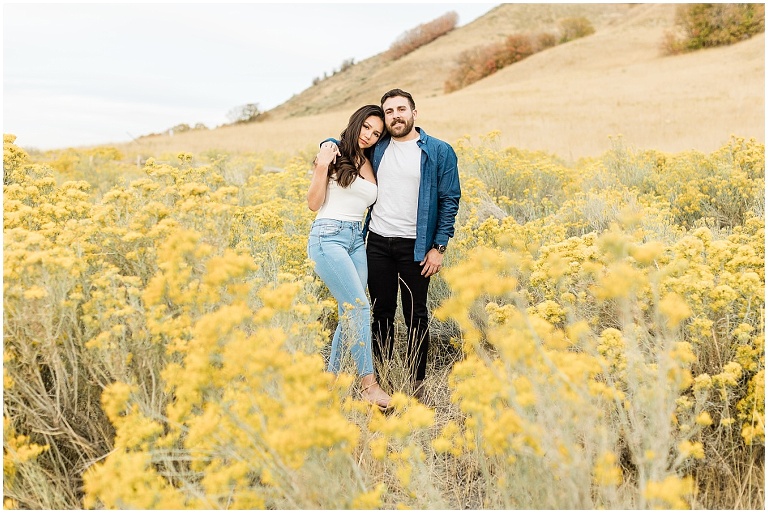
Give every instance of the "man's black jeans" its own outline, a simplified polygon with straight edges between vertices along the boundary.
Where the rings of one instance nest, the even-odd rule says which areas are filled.
[[[405,323],[408,329],[408,353],[406,359],[416,380],[423,380],[425,375],[429,342],[427,295],[430,279],[421,275],[422,267],[419,261],[414,261],[414,250],[415,240],[397,237],[384,237],[369,231],[367,242],[368,284],[372,308],[372,338],[373,354],[380,359],[391,359],[394,343],[394,320],[396,311],[398,291],[400,292]]]

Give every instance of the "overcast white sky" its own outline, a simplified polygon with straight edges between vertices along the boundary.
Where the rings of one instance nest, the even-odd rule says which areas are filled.
[[[256,102],[263,111],[275,107],[312,85],[312,79],[339,68],[342,62],[353,57],[356,63],[386,50],[404,32],[453,10],[459,13],[459,27],[486,13],[499,3],[286,3],[235,3],[231,4],[175,3],[152,4],[70,3],[7,3],[3,3],[3,132],[17,135],[17,144],[26,148],[47,149],[123,141],[153,132],[161,132],[181,123],[203,123],[211,129],[229,121],[226,116],[233,107]]]

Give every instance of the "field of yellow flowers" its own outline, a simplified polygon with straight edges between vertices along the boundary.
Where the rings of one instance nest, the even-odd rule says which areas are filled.
[[[395,412],[386,416],[362,403],[352,374],[325,374],[324,360],[336,320],[333,299],[315,276],[305,253],[312,214],[305,206],[310,150],[282,156],[216,154],[159,156],[137,166],[112,147],[29,155],[4,135],[3,391],[4,507],[9,508],[454,509],[539,509],[764,508],[764,301],[764,144],[735,137],[713,154],[628,149],[620,138],[605,155],[568,164],[552,155],[499,147],[497,132],[456,142],[464,195],[444,272],[434,279],[429,295],[434,314],[426,406],[414,400],[397,364],[381,370],[381,380],[394,395]]]

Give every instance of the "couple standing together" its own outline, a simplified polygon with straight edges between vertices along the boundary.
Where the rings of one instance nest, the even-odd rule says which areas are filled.
[[[360,377],[363,398],[382,409],[388,408],[391,397],[378,385],[374,372],[373,354],[382,359],[391,359],[394,343],[394,321],[399,290],[408,334],[408,357],[417,397],[423,392],[429,340],[427,294],[430,278],[440,270],[448,241],[454,234],[454,224],[459,205],[460,187],[456,154],[450,145],[429,135],[414,124],[417,113],[412,95],[400,89],[393,89],[383,95],[380,106],[367,104],[353,113],[339,140],[329,139],[323,142],[315,159],[307,198],[309,209],[318,212],[309,234],[308,255],[315,264],[315,271],[324,282],[338,303],[339,322],[333,338],[328,371],[339,373],[343,351],[350,351]],[[366,284],[371,300],[366,298]]]

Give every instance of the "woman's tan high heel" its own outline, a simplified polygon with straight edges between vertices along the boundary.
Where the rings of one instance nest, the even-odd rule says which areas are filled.
[[[366,401],[371,403],[379,408],[382,412],[390,410],[391,408],[390,404],[391,398],[378,384],[372,374],[363,377],[361,396]]]

